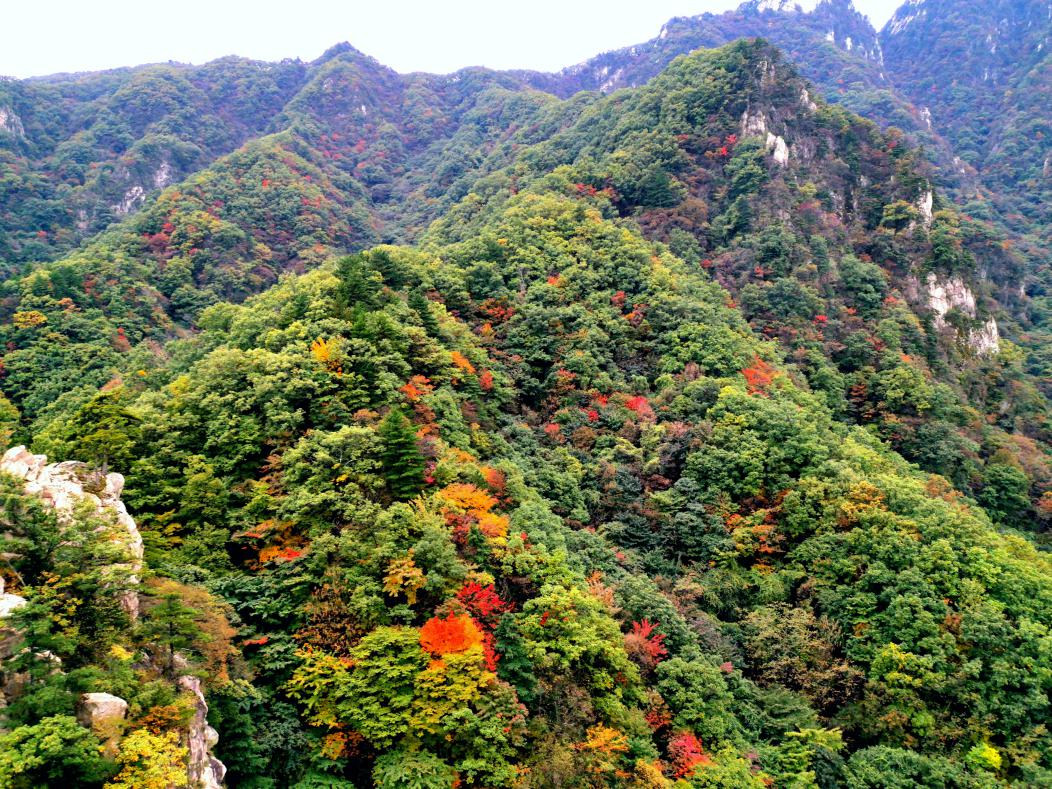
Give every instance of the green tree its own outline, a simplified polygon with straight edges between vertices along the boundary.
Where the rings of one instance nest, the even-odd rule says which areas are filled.
[[[1020,527],[1026,526],[1026,516],[1031,507],[1029,495],[1030,481],[1022,470],[1012,465],[1001,463],[992,463],[985,468],[983,476],[983,486],[977,496],[979,501],[994,520],[1011,526]]]
[[[164,660],[164,673],[170,678],[175,679],[177,656],[181,650],[190,650],[203,636],[197,620],[201,614],[198,610],[186,605],[177,593],[166,593],[156,602],[145,610],[140,635],[147,644],[159,648]]]
[[[101,756],[99,739],[71,716],[54,716],[45,718],[32,726],[21,726],[9,732],[0,733],[0,785],[8,789],[41,789],[97,785],[113,772],[113,766]]]
[[[416,435],[412,424],[402,411],[392,408],[379,427],[378,432],[381,442],[380,456],[382,461],[381,473],[386,481],[391,495],[398,500],[408,500],[420,492],[424,484],[424,459],[420,451]]]
[[[427,751],[418,751],[396,750],[383,755],[377,761],[373,771],[373,779],[377,789],[448,789],[453,786],[455,776],[452,768],[435,755]]]
[[[43,448],[53,456],[84,461],[105,472],[112,468],[128,471],[136,455],[135,448],[140,436],[140,418],[127,407],[127,397],[122,387],[111,391],[99,393],[79,409],[68,422],[58,445],[47,442]]]

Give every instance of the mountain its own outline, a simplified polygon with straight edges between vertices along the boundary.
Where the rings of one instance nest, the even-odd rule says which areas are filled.
[[[308,65],[295,60],[272,64],[229,57],[198,67],[169,64],[83,75],[64,75],[24,81],[0,81],[0,159],[5,167],[0,196],[0,257],[8,274],[29,262],[54,259],[149,203],[148,198],[254,140],[295,128],[343,178],[357,180],[370,204],[358,234],[398,238],[398,225],[375,232],[384,222],[382,204],[393,201],[392,189],[413,189],[398,182],[407,172],[426,173],[426,158],[443,145],[460,145],[470,160],[484,144],[482,137],[452,140],[452,134],[467,132],[461,119],[488,90],[522,90],[521,79],[482,70],[469,70],[454,76],[399,75],[347,45],[340,45]],[[431,177],[455,179],[457,163],[451,154],[444,170]],[[472,135],[483,129],[472,125]]]
[[[908,97],[930,108],[933,122],[951,137],[960,156],[983,174],[983,178],[1008,211],[1049,226],[1049,190],[1052,183],[1052,131],[1046,107],[1052,69],[1052,21],[1049,4],[1041,0],[1013,0],[961,3],[927,0],[905,4],[881,32],[880,40],[887,54],[889,75]]]
[[[4,168],[0,220],[0,255],[8,265],[47,258],[67,250],[143,204],[146,195],[177,181],[267,130],[269,119],[283,107],[305,78],[306,66],[296,63],[268,64],[228,57],[199,68],[157,65],[95,74],[59,76],[33,80],[0,82],[0,153]]]
[[[559,75],[561,92],[584,89],[605,91],[642,84],[664,69],[676,56],[696,49],[716,46],[738,38],[763,37],[775,43],[793,59],[807,76],[820,75],[816,83],[836,83],[842,72],[869,88],[888,87],[890,83],[881,72],[883,57],[879,37],[866,18],[857,12],[850,0],[823,0],[817,3],[773,2],[769,0],[750,0],[731,12],[674,18],[663,26],[657,38],[643,44],[603,54],[584,63],[564,70]]]
[[[866,17],[856,10],[851,0],[822,0],[816,3],[748,1],[732,12],[673,18],[663,27],[657,37],[643,44],[603,54],[552,76],[540,75],[530,78],[535,86],[566,96],[577,90],[608,91],[643,84],[680,55],[701,48],[718,47],[740,38],[761,37],[777,45],[826,98],[840,103],[886,127],[895,126],[908,132],[915,141],[930,148],[940,169],[940,182],[948,188],[969,184],[974,172],[961,161],[955,161],[950,145],[929,121],[921,106],[914,103],[887,76],[881,39]]]
[[[383,242],[412,241],[433,221],[512,172],[522,180],[538,156],[548,169],[587,157],[620,162],[600,175],[581,177],[582,188],[610,191],[614,209],[692,264],[706,266],[739,303],[754,328],[779,341],[841,417],[869,425],[905,455],[978,495],[987,487],[986,465],[1005,456],[1024,470],[1020,483],[1036,507],[1052,480],[1040,447],[1049,441],[1043,384],[1002,354],[1002,335],[1034,341],[1017,327],[1028,264],[989,227],[957,214],[932,185],[938,175],[897,136],[829,157],[830,140],[814,132],[812,115],[797,117],[820,99],[805,82],[787,89],[775,74],[771,88],[728,78],[726,92],[735,103],[736,127],[721,139],[694,129],[660,132],[628,134],[614,126],[608,108],[617,102],[574,90],[566,101],[527,88],[528,76],[472,70],[448,77],[398,75],[350,47],[341,45],[305,69],[298,89],[271,121],[271,131],[216,159],[68,256],[8,282],[0,291],[5,347],[2,388],[28,437],[91,398],[97,388],[164,364],[167,341],[193,330],[202,311],[217,301],[239,301],[275,283],[283,273],[313,268],[334,254]],[[807,199],[775,194],[721,213],[728,194],[712,187],[709,161],[733,158],[739,139],[757,136],[800,183],[810,183]],[[887,393],[891,381],[916,377],[940,396],[941,407]],[[139,95],[146,115],[170,124],[160,90]],[[887,303],[861,306],[852,290],[866,280]],[[774,24],[777,13],[749,5],[742,17]],[[848,277],[824,258],[858,260]],[[848,6],[825,3],[813,13],[847,13]],[[887,322],[903,325],[893,342],[882,335]],[[853,137],[867,141],[877,131],[858,129]],[[152,139],[159,133],[148,123],[139,132]],[[890,382],[874,388],[875,375]]]
[[[49,260],[11,259],[0,295],[0,430],[11,444],[0,475],[0,787],[1038,787],[1052,781],[1052,564],[1044,547],[1052,520],[1049,401],[1028,357],[1021,315],[1039,303],[1033,266],[997,228],[961,212],[935,167],[907,135],[828,102],[785,53],[763,39],[700,49],[614,91],[581,91],[589,70],[401,76],[345,44],[311,64],[281,64],[291,75],[265,121],[237,121],[198,69],[170,65],[54,80],[68,93],[82,80],[97,93],[53,133],[77,139],[83,116],[94,155],[116,174],[122,150],[106,143],[94,113],[110,114],[128,74],[168,86],[182,72],[202,124],[224,130],[213,144],[160,87],[132,92],[143,103],[118,123],[126,138],[156,142],[162,159],[142,159],[145,174],[180,145],[199,148],[175,182],[93,181],[52,195],[70,207],[94,190],[143,188],[140,205],[80,244],[74,236],[45,249]],[[28,194],[58,183],[58,159],[30,148],[42,126],[25,103],[5,115],[17,167],[38,167]],[[822,3],[810,10],[765,1],[717,19],[778,28],[828,13],[860,23],[847,3]],[[837,64],[874,63],[876,41],[829,18],[834,40],[817,43]],[[245,66],[231,96],[252,96],[262,65]],[[12,250],[31,236],[11,217]]]
[[[742,37],[762,36],[778,45],[826,97],[884,126],[903,129],[911,143],[922,147],[934,168],[931,177],[969,218],[982,225],[989,242],[1014,251],[1008,269],[1024,273],[1006,289],[995,284],[994,295],[1007,310],[1002,325],[1012,324],[1012,336],[1026,348],[1029,369],[1048,393],[1052,361],[1048,352],[1052,314],[1052,259],[1049,255],[1049,136],[1043,99],[1050,83],[1047,54],[1050,19],[1046,2],[908,2],[879,34],[848,0],[825,0],[815,3],[753,1],[731,12],[673,19],[649,42],[601,55],[552,77],[531,78],[531,84],[565,95],[581,89],[606,91],[644,83],[676,57],[695,48],[718,46]],[[983,276],[998,279],[997,267],[980,266]]]

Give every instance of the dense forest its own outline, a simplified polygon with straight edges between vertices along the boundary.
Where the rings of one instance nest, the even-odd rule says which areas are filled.
[[[930,129],[892,68],[876,77],[891,35],[915,35],[906,12],[942,13],[934,0],[904,8],[879,36],[845,0],[825,1],[811,14],[750,2],[733,14],[672,21],[655,44],[551,75],[471,69],[451,76],[399,75],[344,44],[311,63],[238,60],[0,83],[0,431],[10,449],[0,463],[0,787],[250,787],[438,789],[457,787],[846,787],[1022,787],[1052,785],[1052,436],[1041,244],[1046,218],[1002,200],[1041,201],[996,167],[1001,146],[951,123]],[[821,38],[825,60],[812,60],[804,33],[793,47],[753,36],[788,22]],[[831,96],[812,70],[866,79]],[[959,90],[930,105],[936,118],[972,101]]]

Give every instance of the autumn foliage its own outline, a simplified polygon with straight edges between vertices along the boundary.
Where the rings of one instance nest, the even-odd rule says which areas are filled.
[[[461,371],[468,374],[474,374],[476,370],[473,364],[467,358],[464,354],[456,350],[450,351],[450,358],[453,364]]]
[[[476,582],[468,582],[457,593],[456,597],[474,619],[485,628],[490,630],[494,628],[503,614],[514,609],[512,604],[505,601],[498,595],[492,584],[483,586]]]
[[[483,643],[483,634],[470,616],[450,614],[444,618],[433,617],[421,627],[419,635],[420,644],[423,649],[435,656],[464,652],[474,647],[480,647]]]
[[[653,668],[667,656],[668,652],[663,643],[665,638],[664,634],[656,631],[657,624],[645,619],[632,623],[631,631],[624,638],[626,650],[638,663],[648,668]]]
[[[500,503],[495,496],[469,483],[454,483],[441,490],[437,496],[448,524],[453,527],[455,536],[466,537],[472,526],[477,527],[482,534],[490,538],[502,538],[506,536],[509,523],[508,517],[491,511]]]
[[[745,368],[741,371],[746,380],[748,390],[750,394],[765,394],[772,383],[777,373],[773,367],[756,355],[751,366]]]
[[[695,735],[689,731],[675,735],[670,741],[668,747],[669,759],[675,778],[684,778],[692,776],[698,768],[706,766],[712,763],[711,757],[706,753]]]
[[[639,395],[628,398],[625,402],[625,407],[634,413],[639,417],[644,419],[654,417],[654,412],[648,400],[645,396]]]

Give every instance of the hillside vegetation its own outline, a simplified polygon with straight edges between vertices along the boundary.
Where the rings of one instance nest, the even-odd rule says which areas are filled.
[[[90,240],[27,241],[25,214],[8,220],[0,415],[7,442],[82,464],[84,490],[111,490],[116,470],[145,547],[141,565],[115,542],[105,516],[82,507],[61,513],[20,481],[0,474],[0,578],[24,603],[3,620],[0,787],[187,787],[203,722],[193,683],[200,681],[228,787],[447,789],[458,787],[1025,787],[1052,783],[1052,563],[1043,548],[1052,516],[1047,389],[1018,341],[1019,307],[1004,297],[1030,275],[1018,253],[987,225],[961,213],[910,139],[826,102],[771,43],[754,39],[678,57],[640,87],[559,97],[535,89],[539,75],[470,71],[448,78],[398,76],[345,47],[310,65],[223,61],[210,92],[199,84],[209,66],[184,73],[206,134],[179,142],[199,149],[174,181]],[[85,692],[124,699],[127,710],[108,730],[78,724]],[[102,180],[53,194],[56,212],[107,190]],[[265,127],[235,115],[233,96],[276,108]],[[168,85],[181,68],[157,67],[104,77]],[[78,80],[104,115],[115,111],[97,76]],[[171,123],[191,104],[173,98]]]

